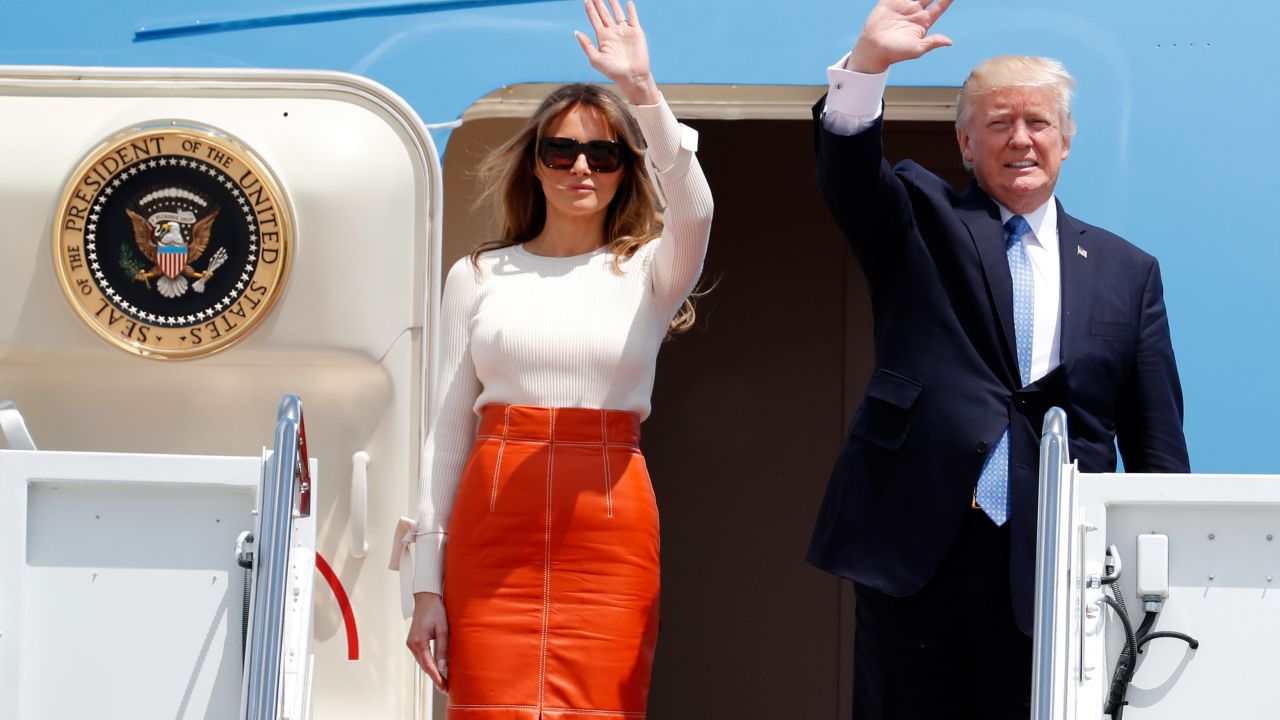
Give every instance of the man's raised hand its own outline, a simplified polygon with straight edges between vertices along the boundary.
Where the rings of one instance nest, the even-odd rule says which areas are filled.
[[[951,4],[951,0],[880,0],[869,16],[846,65],[846,69],[866,73],[881,73],[894,63],[917,58],[938,47],[949,46],[953,43],[946,35],[928,33],[933,25]]]

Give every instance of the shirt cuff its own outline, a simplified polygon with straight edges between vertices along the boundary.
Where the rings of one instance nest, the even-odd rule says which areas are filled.
[[[859,132],[874,123],[881,115],[882,100],[887,82],[888,71],[872,75],[844,69],[850,55],[846,54],[835,64],[829,67],[827,71],[829,86],[823,112],[824,127],[833,132],[849,135]]]
[[[445,533],[437,532],[428,532],[415,537],[413,592],[429,592],[442,594],[444,545],[447,537]]]
[[[653,105],[633,105],[636,118],[648,147],[647,157],[654,168],[661,170],[671,167],[675,162],[682,143],[685,128],[678,121],[664,98],[658,103]]]

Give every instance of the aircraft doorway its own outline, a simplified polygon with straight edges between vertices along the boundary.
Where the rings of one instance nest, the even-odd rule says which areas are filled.
[[[866,285],[823,206],[814,179],[809,109],[821,88],[712,88],[684,86],[663,88],[677,115],[700,132],[699,156],[715,196],[716,214],[703,285],[715,289],[699,300],[697,328],[664,345],[659,359],[653,409],[642,440],[661,510],[663,578],[661,628],[650,701],[651,720],[689,720],[803,718],[846,720],[850,713],[853,596],[849,585],[814,569],[802,559],[832,462],[873,367],[872,331]],[[487,237],[487,217],[471,207],[477,192],[473,169],[486,150],[511,136],[551,85],[504,89],[474,105],[450,139],[445,156],[444,267]],[[891,90],[885,144],[891,158],[913,157],[961,187],[968,181],[953,140],[954,89]]]

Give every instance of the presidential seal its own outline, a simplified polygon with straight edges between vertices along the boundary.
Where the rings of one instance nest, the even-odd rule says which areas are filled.
[[[72,175],[63,194],[54,228],[54,258],[61,286],[79,316],[101,337],[130,352],[153,358],[195,358],[223,349],[245,337],[268,313],[283,289],[294,250],[294,228],[288,201],[267,168],[247,146],[212,128],[174,122],[123,131],[90,153]]]

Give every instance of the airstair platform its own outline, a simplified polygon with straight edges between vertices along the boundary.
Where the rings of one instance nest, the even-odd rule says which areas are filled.
[[[299,506],[313,500],[318,467],[299,458],[301,410],[296,398],[285,398],[274,448],[252,457],[0,450],[0,627],[0,717],[36,720],[89,717],[113,720],[144,718],[306,718],[310,693],[312,590],[315,568],[315,520]],[[252,570],[240,565],[253,552]]]
[[[1055,408],[1046,417],[1041,453],[1035,661],[1032,717],[1036,720],[1098,720],[1105,718],[1177,720],[1276,717],[1280,710],[1280,537],[1280,475],[1236,475],[1083,473],[1069,457],[1065,414]],[[1118,663],[1136,665],[1130,682],[1115,681]]]

